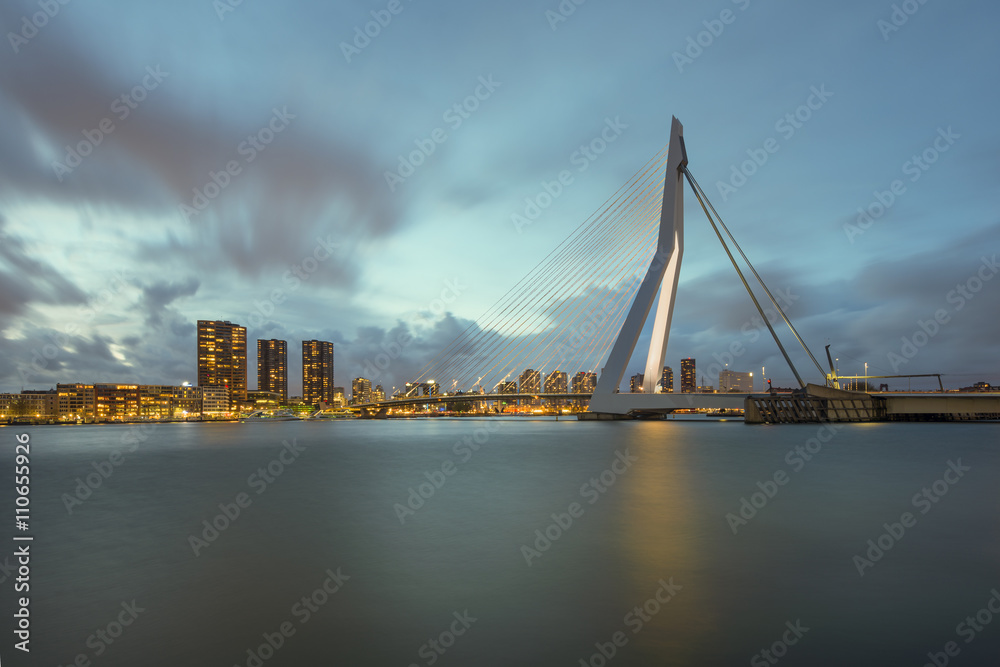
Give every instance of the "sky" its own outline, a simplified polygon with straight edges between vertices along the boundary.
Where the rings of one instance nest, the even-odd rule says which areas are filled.
[[[289,340],[289,391],[301,391],[300,341],[316,338],[335,342],[335,383],[346,387],[379,352],[402,337],[408,342],[377,382],[400,387],[564,239],[668,142],[672,115],[682,120],[691,170],[768,284],[794,296],[787,312],[817,357],[829,343],[845,374],[940,373],[953,388],[983,381],[1000,384],[1000,266],[1000,130],[997,126],[1000,6],[985,0],[823,3],[742,1],[609,3],[598,0],[489,3],[412,0],[331,3],[180,0],[171,3],[5,1],[0,13],[0,328],[0,391],[53,388],[57,382],[131,382],[177,384],[196,381],[196,320],[225,319],[248,326],[250,388],[256,387],[256,339]],[[694,357],[712,385],[711,364],[750,372],[764,366],[777,386],[794,383],[773,342],[745,331],[755,312],[690,192],[686,193],[685,258],[666,362],[678,373],[681,357]],[[511,218],[565,169],[574,180],[532,224],[519,230]],[[610,124],[620,132],[603,153],[580,163],[578,151]],[[809,381],[823,381],[799,350],[792,357]],[[435,301],[456,280],[463,287],[444,310]],[[629,371],[640,372],[646,355],[637,352]]]

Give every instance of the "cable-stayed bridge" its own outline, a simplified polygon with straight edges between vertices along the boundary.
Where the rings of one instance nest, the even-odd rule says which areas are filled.
[[[681,123],[674,117],[669,144],[641,168],[623,186],[480,317],[457,336],[426,365],[405,394],[357,407],[371,409],[427,403],[525,400],[531,397],[589,398],[590,412],[620,414],[641,411],[666,412],[683,408],[742,408],[747,394],[662,394],[660,384],[683,254],[684,180],[688,181],[761,315],[761,308],[712,216],[717,214],[690,173]],[[626,368],[658,296],[641,393],[618,393]],[[740,253],[779,313],[784,314],[740,249]],[[776,335],[775,340],[801,385],[805,386]],[[817,362],[821,379],[827,377]],[[719,218],[734,246],[738,247]]]
[[[622,187],[479,318],[458,335],[425,366],[402,395],[352,408],[375,412],[415,405],[459,403],[533,403],[541,398],[562,403],[588,401],[589,415],[613,418],[633,414],[670,412],[680,409],[744,409],[769,421],[867,421],[893,414],[893,406],[862,393],[841,391],[833,363],[827,348],[828,371],[821,366],[690,172],[681,123],[673,118],[669,144],[641,168]],[[686,180],[746,291],[802,391],[793,399],[737,393],[664,393],[660,386],[684,248],[684,187]],[[760,302],[766,298],[818,371],[819,384],[807,385],[775,331]],[[620,393],[620,386],[655,303],[641,390]],[[910,415],[939,409],[918,397],[897,396],[897,415]],[[987,405],[964,400],[948,414],[1000,412],[1000,396]]]

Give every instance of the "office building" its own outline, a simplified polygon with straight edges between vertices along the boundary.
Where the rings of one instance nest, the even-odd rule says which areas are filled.
[[[372,386],[370,380],[363,378],[357,378],[352,381],[352,389],[351,404],[357,404],[368,403],[372,402]]]
[[[56,388],[58,404],[58,413],[60,421],[89,423],[94,421],[94,412],[95,404],[93,384],[85,384],[75,383],[73,384],[57,384]]]
[[[313,340],[302,342],[302,364],[303,400],[306,404],[315,406],[321,402],[332,404],[333,399],[334,375],[334,347],[333,342]]]
[[[288,396],[287,387],[287,341],[274,339],[262,340],[258,339],[257,344],[257,392],[266,392],[278,394],[282,405],[286,404]]]
[[[555,370],[546,377],[543,384],[544,388],[544,393],[559,394],[564,394],[568,393],[568,377],[567,373],[557,370]],[[554,406],[562,406],[567,404],[567,401],[560,399],[546,399],[547,403]]]
[[[533,369],[527,368],[519,377],[519,393],[524,394],[535,394],[540,393],[541,387],[541,376],[539,372]]]
[[[23,390],[18,394],[10,393],[0,394],[0,418],[6,419],[11,418],[23,418],[37,420],[54,420],[58,418],[59,397],[57,390]]]
[[[681,366],[681,393],[694,393],[697,391],[696,368],[696,360],[693,358],[682,359]]]
[[[630,380],[630,393],[643,393],[644,391],[643,385],[644,379],[644,374],[637,374],[632,376]]]
[[[246,328],[227,321],[197,320],[198,369],[198,387],[214,386],[226,388],[229,399],[236,405],[241,405],[246,400],[247,386],[247,365]]]
[[[287,405],[287,399],[277,392],[263,391],[248,391],[248,409],[257,410],[274,410],[282,406]]]
[[[668,366],[663,368],[661,383],[661,393],[674,393],[674,382],[673,371],[671,367]]]
[[[113,384],[94,384],[95,398],[95,420],[101,422],[123,421],[136,418],[139,413],[140,398],[139,385]]]
[[[572,393],[592,393],[596,388],[598,378],[596,373],[580,371],[573,376],[572,385]]]
[[[538,394],[541,390],[541,376],[540,372],[533,369],[527,368],[519,377],[519,394]],[[539,403],[539,399],[529,399],[521,404],[531,405],[535,405]]]
[[[173,387],[173,399],[175,406],[175,417],[184,419],[200,417],[202,413],[202,392],[201,388],[186,384]]]
[[[138,385],[138,418],[145,420],[159,420],[173,418],[175,412],[174,391],[175,387],[170,385]]]
[[[726,369],[720,372],[719,377],[719,393],[733,392],[742,393],[753,393],[752,377],[752,373],[746,372],[737,372]]]
[[[568,374],[557,370],[550,373],[544,382],[544,393],[568,393]]]
[[[230,392],[226,387],[217,385],[207,385],[202,388],[202,414],[208,417],[227,415],[233,410],[232,399]]]
[[[502,381],[497,385],[495,393],[509,395],[518,393],[518,386],[516,381]]]

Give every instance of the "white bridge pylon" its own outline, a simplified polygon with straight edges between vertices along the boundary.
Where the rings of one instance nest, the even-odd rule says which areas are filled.
[[[657,248],[604,367],[590,402],[590,413],[625,414],[634,409],[668,409],[691,406],[691,397],[672,394],[654,394],[655,388],[661,375],[668,341],[683,253],[683,233],[684,211],[683,202],[684,172],[688,162],[683,139],[683,126],[675,116],[672,122]],[[642,394],[619,394],[618,390],[658,292],[659,296],[645,368]],[[712,400],[699,400],[699,407],[742,407],[744,395],[712,395]]]

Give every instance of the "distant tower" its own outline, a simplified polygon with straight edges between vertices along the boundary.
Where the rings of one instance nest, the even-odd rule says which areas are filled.
[[[246,402],[247,384],[247,367],[246,328],[228,321],[198,320],[197,325],[198,387],[219,386],[228,388],[230,399],[234,404],[241,405]]]
[[[681,366],[681,393],[695,393],[697,390],[696,367],[696,360],[693,358],[682,359]]]
[[[644,389],[643,385],[644,381],[644,374],[637,374],[632,376],[630,380],[630,393],[644,393]]]
[[[257,339],[257,379],[258,391],[265,391],[280,394],[282,405],[287,404],[288,395],[287,388],[287,342],[283,340],[271,339],[267,340]]]
[[[303,402],[309,405],[315,405],[321,402],[332,404],[333,400],[334,376],[334,346],[332,342],[315,340],[302,342],[302,356]]]

